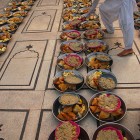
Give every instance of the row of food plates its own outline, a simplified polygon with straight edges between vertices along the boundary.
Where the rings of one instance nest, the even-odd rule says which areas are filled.
[[[60,36],[62,42],[60,46],[60,54],[57,59],[56,64],[62,71],[56,73],[53,79],[53,85],[56,90],[62,94],[54,101],[52,111],[53,114],[56,119],[61,122],[56,128],[49,136],[49,140],[88,140],[90,139],[86,131],[79,125],[76,123],[82,120],[87,116],[88,112],[97,120],[101,122],[106,122],[107,124],[99,126],[95,132],[94,132],[92,140],[134,140],[134,137],[128,129],[121,125],[116,123],[125,117],[127,109],[124,101],[120,97],[110,91],[115,89],[117,85],[117,79],[114,74],[110,70],[112,63],[113,65],[113,60],[110,55],[107,54],[109,47],[105,42],[101,40],[104,36],[104,32],[99,28],[101,27],[98,15],[94,13],[87,18],[82,19],[82,14],[86,14],[90,10],[90,6],[92,5],[91,1],[87,0],[64,0],[64,7],[62,16],[63,20],[62,28],[63,30]],[[79,90],[83,88],[87,89],[87,87],[92,90],[94,94],[91,98],[89,102],[81,95]],[[86,78],[78,71],[84,64],[85,63],[88,68],[88,72]],[[82,44],[81,38],[85,38],[86,42]],[[84,51],[86,56],[85,59],[82,56]],[[81,35],[80,31],[84,31]]]
[[[14,0],[9,2],[7,7],[4,8],[2,13],[0,13],[0,54],[3,54],[6,50],[8,43],[11,39],[12,38],[12,34],[14,34],[18,28],[19,26],[23,21],[24,17],[26,17],[28,13],[28,11],[32,8],[30,7],[34,4],[34,0],[24,0],[20,2],[14,1]]]

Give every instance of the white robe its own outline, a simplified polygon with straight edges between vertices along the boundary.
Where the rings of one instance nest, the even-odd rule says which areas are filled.
[[[134,32],[134,26],[133,11],[137,10],[136,7],[137,7],[136,4],[135,0],[105,0],[105,2],[101,4],[101,6],[99,8],[102,21],[106,28],[109,33],[113,33],[114,32],[113,23],[114,21],[119,20],[120,27],[122,30],[123,35],[124,39],[125,49],[130,49],[132,48]]]

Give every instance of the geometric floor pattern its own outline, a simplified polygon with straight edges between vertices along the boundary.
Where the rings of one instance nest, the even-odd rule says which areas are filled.
[[[63,5],[63,0],[36,0],[34,5],[28,15],[13,36],[12,39],[8,45],[6,53],[0,56],[0,140],[47,140],[50,134],[59,123],[52,115],[52,107],[54,100],[61,94],[56,91],[52,85],[52,79],[56,72],[60,71],[60,69],[56,67],[56,60],[59,53],[61,40],[60,42],[59,36],[62,31],[61,27],[62,23],[61,17]],[[135,35],[133,47],[135,54],[124,58],[117,57],[116,54],[122,50],[122,48],[115,48],[114,43],[118,41],[123,44],[123,40],[122,33],[117,22],[114,23],[115,31],[115,35],[106,35],[104,40],[108,43],[111,49],[109,53],[112,56],[114,63],[111,70],[116,76],[118,80],[118,84],[114,92],[121,97],[126,102],[127,108],[127,114],[123,120],[120,123],[126,126],[133,134],[136,140],[140,140],[140,73],[140,35],[138,31],[135,31]],[[78,123],[88,132],[90,139],[92,139],[93,134],[99,124],[89,113],[85,119]],[[82,95],[89,101],[94,92],[85,86],[78,92]],[[8,0],[0,0],[0,12],[8,2]],[[85,65],[80,71],[85,77],[88,72]],[[101,4],[104,0],[100,0]]]

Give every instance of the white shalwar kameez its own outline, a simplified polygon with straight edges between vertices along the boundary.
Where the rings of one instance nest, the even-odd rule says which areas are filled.
[[[122,30],[124,40],[125,48],[126,49],[130,49],[132,48],[134,32],[134,25],[133,12],[138,9],[136,9],[136,4],[135,0],[105,0],[105,2],[100,5],[102,6],[99,7],[101,18],[103,22],[104,25],[109,33],[114,33],[113,22],[117,20],[119,20],[120,27]]]

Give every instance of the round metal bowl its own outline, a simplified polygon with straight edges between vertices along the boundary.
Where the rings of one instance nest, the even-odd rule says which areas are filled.
[[[29,11],[31,8],[31,6],[25,5],[27,6],[22,6],[18,7],[18,10],[22,10]]]
[[[78,11],[79,14],[85,14],[89,12],[90,10],[90,8],[88,7],[83,7],[85,8],[80,8]],[[83,11],[88,10],[85,12]]]
[[[13,13],[13,16],[16,17],[23,17],[27,16],[27,11],[23,11],[25,10],[21,11],[17,11]]]
[[[89,110],[91,114],[95,119],[100,121],[101,122],[117,122],[121,120],[125,117],[127,110],[125,103],[120,97],[115,94],[111,92],[100,92],[92,96],[89,102]],[[124,113],[122,114],[124,115],[122,115],[117,118],[111,118],[111,117],[107,119],[99,119],[98,114],[94,114],[91,110],[90,107],[92,102],[94,98],[98,97],[103,94],[105,94],[105,93],[114,95],[120,99],[121,103],[121,107]]]
[[[74,14],[78,12],[78,9],[74,7],[70,7],[63,10],[63,15],[66,14]]]
[[[99,52],[95,52],[97,53],[91,53],[86,56],[85,60],[85,64],[86,64],[88,68],[93,69],[95,69],[90,66],[88,66],[89,63],[92,58],[95,58],[99,55],[105,55],[109,57],[110,59],[109,64],[109,68],[106,69],[110,69],[111,65],[113,64],[113,60],[110,55],[109,55],[105,53]]]
[[[62,29],[65,30],[72,30],[76,29],[76,26],[70,26],[70,22],[66,21],[68,22],[64,22],[62,25]]]
[[[113,90],[117,85],[117,80],[115,76],[108,73],[104,74],[103,73],[99,79],[99,86],[105,90]],[[114,87],[113,87],[109,89],[108,89],[104,87],[103,86],[101,83],[100,79],[102,78],[108,78],[112,79],[115,83]]]
[[[68,31],[63,31],[60,36],[61,40],[63,41],[70,40],[77,40],[81,39],[81,33],[79,31],[75,30],[66,30]],[[71,32],[75,32],[79,34],[77,37],[69,37],[68,34],[69,33]]]
[[[80,53],[84,50],[84,46],[82,42],[77,40],[71,40],[63,42],[62,43],[60,46],[61,53]],[[69,52],[64,52],[63,50],[63,46],[64,48],[66,44],[68,47],[71,42],[74,43],[72,42],[77,42],[81,45],[78,46],[82,49],[78,51],[74,51],[70,49],[69,48]]]
[[[80,128],[80,134],[78,138],[80,140],[90,140],[90,139],[87,132],[81,127]],[[55,129],[50,135],[48,139],[49,140],[55,140]]]
[[[134,23],[135,27],[136,27],[140,28],[140,18],[139,18],[135,20],[134,19]]]
[[[10,6],[17,6],[21,5],[21,2],[18,2],[14,1],[16,2],[12,1],[7,4]]]
[[[64,54],[60,55],[57,59],[57,65],[60,69],[65,70],[65,68],[61,65],[59,64],[60,60],[65,60],[63,59],[69,55],[75,55],[79,57],[80,59],[81,57],[82,62],[80,66],[75,68],[72,68],[76,70],[77,70],[81,68],[82,67],[84,63],[84,59],[79,55],[75,53],[67,53],[69,54]]]
[[[0,32],[6,32],[13,33],[18,29],[18,25],[14,24],[7,24],[0,27]],[[14,26],[14,30],[12,30],[11,31],[10,26]],[[5,28],[5,30],[1,30],[4,28]]]
[[[68,93],[65,92],[65,93],[59,96],[58,100],[61,105],[69,106],[74,105],[80,100],[80,96],[74,92]],[[72,104],[73,103],[69,104],[71,103],[68,104],[65,104],[61,103],[61,98],[66,95],[70,95],[75,96],[78,98],[78,101]],[[69,99],[70,99],[70,98],[69,97]]]
[[[92,140],[96,140],[98,134],[100,130],[104,129],[102,128],[110,127],[110,126],[122,131],[123,136],[127,138],[127,140],[135,140],[134,136],[132,135],[131,131],[124,126],[120,124],[114,123],[107,123],[105,124],[104,124],[98,127],[93,136]]]
[[[0,18],[9,18],[13,16],[13,13],[9,11],[7,12],[5,12],[0,14]]]
[[[4,53],[6,51],[7,47],[7,44],[3,43],[0,43],[0,55]],[[6,48],[6,49],[1,50],[3,49],[1,48]]]
[[[83,31],[83,37],[88,40],[90,40],[99,39],[99,40],[104,38],[104,32],[100,29],[89,29],[89,31],[92,30],[98,30],[96,31],[102,35],[99,37],[96,35],[96,36],[92,38],[91,36],[90,38],[91,35],[86,36],[86,32],[88,31],[87,29],[84,33]]]
[[[57,116],[60,110],[62,109],[63,105],[62,106],[59,102],[59,97],[54,101],[53,106],[52,112],[54,116],[58,121],[63,122],[65,122],[57,117]],[[88,103],[86,99],[82,96],[78,94],[83,103],[84,105],[85,103],[85,108],[86,108],[81,118],[75,119],[77,120],[73,120],[71,121],[78,122],[84,119],[88,113]]]
[[[83,86],[84,84],[84,78],[78,71],[74,70],[65,70],[57,73],[56,74],[53,80],[53,85],[56,90],[62,93],[65,92],[72,92],[80,90]],[[64,72],[70,72],[74,73],[77,77],[81,78],[83,82],[79,84],[76,85],[76,89],[75,90],[69,89],[68,89],[65,91],[60,90],[55,83],[54,83],[56,79],[62,76]]]
[[[102,74],[109,74],[113,76],[113,78],[114,76],[116,80],[117,80],[114,74],[108,70],[102,69],[96,69],[91,71],[87,74],[86,79],[86,85],[91,89],[94,91],[98,92],[101,91],[112,91],[110,90],[102,90],[104,89],[100,90],[97,88],[97,89],[90,86],[88,82],[88,79],[90,75],[96,72],[102,72]]]
[[[4,32],[6,33],[0,33],[0,36],[7,36],[8,35],[10,37],[4,40],[1,40],[0,38],[0,43],[7,43],[11,40],[12,36],[12,34],[8,32]]]
[[[84,21],[80,23],[77,28],[78,30],[83,31],[91,29],[98,29],[102,26],[101,25],[99,21]],[[89,27],[88,24],[90,24],[94,27]]]
[[[33,6],[34,3],[31,1],[24,1],[20,3],[22,4],[20,5],[27,6],[25,5],[32,6]]]
[[[86,55],[91,53],[95,51],[95,50],[97,51],[98,52],[101,50],[97,50],[96,49],[98,48],[94,46],[92,47],[90,47],[89,48],[88,43],[90,43],[94,42],[92,43],[97,42],[101,45],[105,46],[105,48],[102,52],[106,53],[109,49],[109,47],[105,42],[101,40],[96,39],[94,40],[90,40],[85,43],[85,53]],[[90,48],[91,48],[94,50],[90,50]]]
[[[95,13],[91,14],[88,18],[87,16],[86,20],[97,21],[99,22],[100,20],[99,19],[99,15],[96,14]]]
[[[2,25],[6,23],[7,22],[7,18],[3,17],[1,18],[0,19],[0,25]]]
[[[63,4],[63,9],[72,7],[77,8],[78,7],[78,3],[76,2],[68,2]]]
[[[10,24],[15,24],[13,23],[18,24],[22,23],[23,19],[23,17],[13,17],[11,18],[10,18],[6,21]],[[20,20],[18,21],[14,21],[14,18],[16,19],[16,18]]]
[[[140,18],[140,11],[136,11],[135,13],[134,11],[134,19]]]
[[[70,18],[69,15],[69,14],[62,15],[62,17],[65,22],[72,21],[76,19],[81,19],[83,17],[79,14],[73,13],[75,14],[71,14]]]

